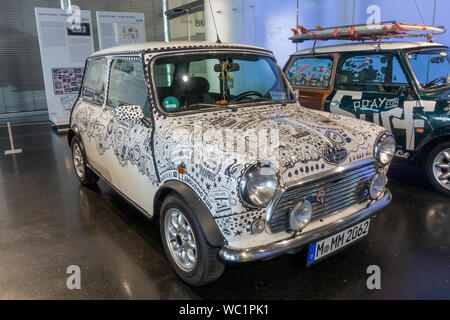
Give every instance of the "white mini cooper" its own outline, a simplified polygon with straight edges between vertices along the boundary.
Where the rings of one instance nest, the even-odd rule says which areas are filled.
[[[166,253],[177,274],[188,284],[198,286],[217,279],[224,270],[224,263],[262,260],[308,248],[307,264],[312,264],[368,234],[371,216],[392,201],[385,175],[395,152],[395,142],[391,133],[381,126],[353,118],[307,109],[298,104],[288,82],[270,52],[260,48],[242,45],[199,42],[173,43],[157,42],[116,47],[99,51],[87,59],[82,87],[72,112],[68,140],[72,150],[75,172],[83,185],[94,184],[100,177],[145,215],[159,220],[162,242]]]

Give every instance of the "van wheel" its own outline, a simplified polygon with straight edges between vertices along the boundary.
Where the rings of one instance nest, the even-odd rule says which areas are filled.
[[[436,190],[450,197],[450,141],[439,144],[433,148],[429,154],[427,158],[426,165],[426,171],[429,179],[432,184]]]
[[[160,230],[163,246],[166,254],[177,275],[186,283],[193,286],[200,286],[213,281],[219,278],[223,272],[225,266],[217,259],[219,248],[211,247],[207,242],[200,224],[190,208],[181,197],[176,194],[170,194],[165,198],[161,207],[160,218]]]
[[[76,137],[74,137],[71,142],[72,154],[73,165],[77,176],[80,182],[84,185],[89,186],[94,184],[98,181],[99,177],[91,170],[86,166],[87,162],[86,163],[86,158],[81,148],[80,143]]]

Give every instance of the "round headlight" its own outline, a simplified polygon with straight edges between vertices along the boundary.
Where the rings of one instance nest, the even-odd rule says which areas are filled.
[[[277,172],[275,168],[269,163],[257,163],[257,164],[250,166],[244,173],[239,182],[239,189],[241,198],[245,204],[251,207],[263,207],[269,204],[275,198],[279,183]]]
[[[383,174],[377,173],[372,179],[370,183],[369,190],[371,199],[376,200],[378,200],[382,195],[385,189],[387,182],[386,176]]]
[[[390,132],[385,132],[379,136],[374,147],[374,155],[380,165],[384,166],[391,162],[394,156],[396,149],[396,144],[395,140],[393,136]]]
[[[310,202],[306,200],[302,200],[296,204],[292,209],[289,216],[289,223],[292,230],[296,231],[300,231],[310,222],[312,214],[312,207],[311,202]]]

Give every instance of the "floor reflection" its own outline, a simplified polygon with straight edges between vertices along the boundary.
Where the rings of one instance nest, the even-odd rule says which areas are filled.
[[[389,173],[393,202],[376,216],[372,222],[369,236],[346,250],[310,268],[306,268],[306,252],[283,256],[270,261],[228,266],[220,280],[201,288],[189,288],[176,277],[164,255],[157,225],[143,216],[103,182],[92,188],[79,186],[70,163],[70,154],[65,135],[56,135],[49,126],[29,126],[15,129],[17,136],[15,143],[25,151],[15,157],[0,156],[0,287],[0,298],[21,299],[57,298],[64,299],[257,299],[341,299],[450,298],[448,279],[450,250],[449,245],[450,211],[449,198],[435,192],[429,184],[423,171],[403,164],[394,164]],[[76,292],[66,289],[66,267],[72,264],[79,265],[82,272],[82,289]],[[367,267],[373,264],[379,265],[382,273],[382,290],[371,291],[365,287]],[[6,149],[8,139],[0,133],[0,149]]]

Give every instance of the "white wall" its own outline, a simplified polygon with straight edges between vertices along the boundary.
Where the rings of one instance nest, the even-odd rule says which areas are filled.
[[[296,25],[296,16],[297,0],[211,0],[212,5],[220,38],[224,42],[242,43],[264,47],[273,51],[282,66],[291,54],[297,47],[287,39],[292,35],[290,29]],[[205,1],[205,15],[206,37],[206,41],[215,41],[216,37],[208,1]]]
[[[378,5],[381,10],[381,21],[396,20],[403,22],[423,24],[414,0],[211,0],[219,34],[223,42],[233,42],[261,46],[273,51],[279,63],[283,66],[289,55],[299,49],[312,47],[312,42],[296,45],[292,44],[288,39],[292,34],[290,29],[296,26],[298,13],[298,23],[309,29],[313,29],[317,26],[328,27],[339,25],[348,25],[354,23],[366,23],[368,17],[367,8],[371,5]],[[432,24],[434,15],[434,24],[446,26],[449,22],[450,0],[417,0],[417,3],[426,24]],[[206,39],[215,42],[216,38],[208,0],[205,0],[205,13]],[[436,42],[450,45],[450,32],[436,38]],[[322,41],[318,45],[330,45],[343,41]],[[411,41],[411,38],[403,41]]]

